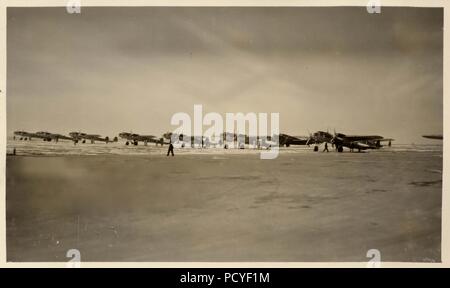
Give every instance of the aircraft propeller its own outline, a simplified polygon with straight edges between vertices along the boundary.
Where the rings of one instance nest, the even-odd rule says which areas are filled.
[[[310,141],[314,140],[313,139],[313,136],[309,129],[307,129],[308,131],[309,137],[306,143],[306,145],[310,146],[309,145]]]

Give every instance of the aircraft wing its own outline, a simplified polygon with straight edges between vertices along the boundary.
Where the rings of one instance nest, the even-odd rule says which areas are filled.
[[[362,149],[366,149],[375,148],[375,146],[372,146],[366,143],[359,142],[355,141],[356,142],[352,142],[352,145],[356,147],[354,148]]]
[[[423,135],[422,137],[426,138],[431,139],[443,140],[443,135]]]
[[[23,131],[15,131],[14,134],[15,135],[23,137],[36,137],[38,136],[33,133],[31,133]]]
[[[50,136],[54,139],[58,139],[69,140],[74,140],[72,139],[74,138],[70,137],[64,135],[58,134],[53,134]]]
[[[280,146],[287,145],[285,146],[294,145],[307,145],[313,142],[311,138],[306,136],[293,136],[286,134],[282,134],[278,135],[278,140],[280,144]]]
[[[139,135],[136,140],[141,141],[154,141],[156,138],[156,136],[150,135]]]
[[[348,141],[352,142],[357,141],[376,141],[384,139],[382,136],[374,135],[346,135],[341,138],[345,138]]]

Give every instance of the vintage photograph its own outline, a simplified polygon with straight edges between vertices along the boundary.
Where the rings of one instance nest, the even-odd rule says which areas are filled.
[[[7,129],[6,170],[6,254],[8,262],[248,262],[398,262],[441,263],[443,138],[443,8],[403,7],[87,7],[74,5],[65,7],[8,7],[6,18],[7,89],[6,94]]]

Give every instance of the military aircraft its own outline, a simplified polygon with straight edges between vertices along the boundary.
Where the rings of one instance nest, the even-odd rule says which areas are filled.
[[[278,146],[283,140],[282,135],[285,135],[286,137],[290,137],[294,138],[295,137],[284,134],[270,136],[269,135],[265,136],[251,136],[244,134],[240,134],[228,132],[224,132],[220,140],[220,144],[224,144],[224,148],[228,148],[228,143],[233,142],[235,147],[240,149],[244,149],[246,145],[251,145],[248,147],[259,148],[269,148],[273,146]],[[283,141],[283,146],[285,143]]]
[[[20,140],[30,140],[33,138],[39,138],[49,142],[53,140],[57,142],[60,140],[72,140],[72,138],[64,135],[47,132],[41,131],[34,133],[27,132],[23,131],[15,131],[14,134],[15,135],[20,136]],[[15,138],[16,137],[14,135],[14,140]]]
[[[245,145],[251,145],[256,148],[269,148],[278,144],[270,140],[274,138],[270,136],[265,137],[251,136],[229,132],[223,132],[219,137],[215,137],[211,138],[204,136],[191,136],[183,134],[175,134],[171,132],[167,132],[162,136],[173,144],[177,143],[181,143],[181,147],[184,148],[188,143],[193,149],[196,145],[203,148],[208,148],[212,146],[214,147],[219,146],[223,146],[224,149],[228,149],[230,147],[230,143],[234,143],[233,148],[245,149]]]
[[[329,132],[319,131],[318,131],[314,133],[310,133],[309,136],[294,136],[282,133],[278,135],[278,142],[280,147],[284,146],[288,147],[291,145],[306,145],[308,146],[312,144],[316,144],[316,146],[325,142],[330,142],[333,137]]]
[[[422,137],[430,139],[443,140],[443,135],[441,134],[437,134],[435,135],[423,135]]]
[[[277,144],[281,147],[286,146],[284,147],[289,147],[292,145],[305,145],[309,146],[311,144],[320,144],[324,142],[330,141],[332,139],[332,135],[328,133],[326,132],[319,131],[311,135],[311,132],[309,136],[294,136],[282,133],[278,135],[278,142],[276,143],[272,141],[274,143],[272,144]],[[266,142],[270,142],[271,140],[276,138],[268,136]],[[331,137],[328,137],[328,135],[331,135]]]
[[[322,131],[318,131],[314,133],[310,133],[309,137],[304,145],[308,145],[314,144],[314,151],[318,151],[318,145],[325,143],[330,143],[339,152],[343,152],[343,148],[346,147],[353,151],[354,149],[358,149],[358,151],[369,149],[378,149],[382,147],[381,142],[388,141],[388,146],[391,146],[391,142],[395,139],[386,138],[376,135],[346,135],[342,133],[338,133],[334,132],[334,135],[328,132]],[[299,141],[298,143],[303,143]]]
[[[125,144],[125,145],[129,145],[130,143],[136,146],[137,146],[139,142],[144,142],[144,145],[146,145],[150,142],[151,143],[156,143],[156,145],[161,144],[162,147],[164,143],[164,138],[159,138],[159,140],[156,136],[150,135],[141,135],[134,133],[123,132],[118,135],[123,139],[127,140]]]
[[[357,148],[359,153],[361,150],[374,149],[378,149],[382,147],[381,142],[388,141],[388,145],[390,148],[391,142],[395,140],[390,138],[385,138],[381,136],[377,135],[346,135],[342,133],[336,133],[336,131],[329,142],[330,143],[335,146],[336,150],[339,152],[343,152],[343,148],[345,147],[349,148],[352,153]],[[330,134],[329,132],[327,136],[329,139]]]
[[[223,139],[229,142],[234,141],[236,145],[236,147],[240,149],[244,149],[246,144],[250,145],[254,148],[271,148],[269,147],[280,145],[280,139],[283,139],[281,135],[278,135],[278,141],[274,141],[276,137],[268,136],[251,136],[243,134],[238,134],[228,133],[226,136],[224,133]],[[285,144],[288,145],[290,144]]]
[[[200,136],[191,136],[184,134],[180,134],[169,132],[168,132],[163,135],[163,138],[169,141],[169,143],[175,144],[176,143],[181,143],[181,147],[184,148],[186,144],[190,144],[191,147],[194,148],[195,144],[199,145],[203,148],[208,147],[212,144],[216,144],[217,143],[212,143],[208,137]]]
[[[254,144],[256,147],[257,141],[257,137],[250,137],[247,135],[228,132],[224,132],[218,137],[211,138],[204,136],[191,136],[184,134],[179,134],[168,132],[163,135],[164,138],[168,140],[172,143],[181,143],[182,149],[187,144],[193,148],[197,145],[203,148],[207,148],[211,146],[216,147],[217,145],[222,146],[226,149],[229,147],[229,143],[232,142],[235,144],[235,147],[243,149],[245,146],[245,144]]]
[[[86,140],[90,140],[91,144],[94,144],[96,140],[97,141],[108,143],[111,142],[117,142],[118,140],[118,138],[116,137],[111,141],[107,135],[105,138],[100,137],[102,136],[101,135],[95,134],[90,134],[79,132],[70,132],[69,134],[76,145],[81,139],[82,143],[86,143]]]
[[[31,140],[33,137],[38,138],[38,137],[35,133],[31,133],[23,131],[14,131],[14,134],[13,139],[16,140],[16,136],[18,136],[20,137],[19,140]]]
[[[307,145],[314,144],[321,144],[325,142],[331,143],[332,138],[333,140],[333,135],[327,131],[328,132],[322,131],[318,131],[311,134],[311,132],[307,143]]]
[[[285,134],[280,134],[278,135],[279,139],[278,138],[279,145],[280,147],[284,146],[288,147],[291,145],[308,145],[312,142],[311,141],[310,137],[304,136],[293,136]]]

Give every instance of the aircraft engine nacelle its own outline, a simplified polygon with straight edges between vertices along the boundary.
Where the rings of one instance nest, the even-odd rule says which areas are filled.
[[[354,146],[355,144],[356,148],[361,149],[365,149],[370,148],[370,146],[366,144],[362,143],[355,143]]]

